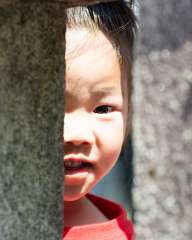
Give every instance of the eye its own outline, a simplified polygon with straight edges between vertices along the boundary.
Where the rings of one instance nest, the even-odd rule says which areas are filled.
[[[113,107],[112,106],[104,105],[100,105],[102,106],[98,106],[94,111],[94,113],[102,114],[111,113],[113,111]]]

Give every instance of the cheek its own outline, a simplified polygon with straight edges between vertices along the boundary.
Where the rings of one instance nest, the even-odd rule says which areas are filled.
[[[108,144],[114,144],[114,147],[116,148],[115,146],[120,146],[120,148],[123,141],[124,135],[124,119],[122,115],[119,116],[118,115],[115,119],[111,120],[102,121],[98,123],[97,124],[97,135],[101,142]]]
[[[97,128],[101,130],[98,133],[99,139],[98,139],[101,152],[103,155],[102,157],[106,159],[105,160],[104,162],[108,165],[111,163],[109,162],[116,162],[117,159],[121,150],[122,144],[123,144],[124,134],[123,118],[120,117],[115,120],[117,121],[109,122],[104,123],[106,124],[101,124],[99,128]]]
[[[99,168],[99,172],[101,176],[102,177],[106,175],[112,168],[116,163],[118,159],[121,149],[122,144],[117,140],[113,139],[114,140],[111,140],[103,146],[103,151],[99,152],[101,153],[100,160]]]

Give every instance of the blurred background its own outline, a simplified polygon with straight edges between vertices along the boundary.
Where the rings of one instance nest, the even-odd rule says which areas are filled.
[[[134,112],[132,124],[132,132],[127,147],[122,153],[120,158],[116,166],[113,170],[94,190],[95,193],[111,198],[123,204],[129,212],[129,216],[133,218],[135,224],[135,228],[138,240],[184,240],[192,240],[192,162],[191,158],[192,154],[192,13],[192,0],[186,0],[179,1],[175,0],[147,0],[143,1],[139,0],[136,3],[136,10],[139,20],[139,32],[134,70],[134,85],[133,102]]]

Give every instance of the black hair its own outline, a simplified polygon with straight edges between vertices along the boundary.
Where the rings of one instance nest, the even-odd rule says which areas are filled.
[[[70,8],[66,10],[67,14],[67,28],[81,28],[83,27],[91,30],[91,31],[100,29],[106,36],[110,41],[115,49],[120,63],[122,75],[122,79],[126,79],[128,81],[122,81],[122,91],[123,95],[127,97],[128,106],[127,107],[127,118],[126,137],[129,131],[130,125],[130,110],[132,87],[132,69],[134,45],[137,29],[137,24],[136,18],[134,12],[134,0],[124,1],[122,0],[105,3],[101,3],[89,6],[78,7]]]

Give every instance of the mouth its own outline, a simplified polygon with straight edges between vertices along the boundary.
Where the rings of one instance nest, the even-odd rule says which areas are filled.
[[[74,173],[79,171],[88,170],[92,165],[91,163],[86,160],[81,159],[69,158],[64,160],[64,166],[65,174]]]

